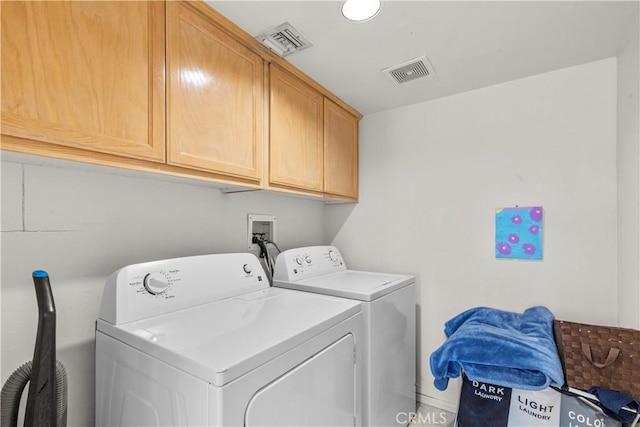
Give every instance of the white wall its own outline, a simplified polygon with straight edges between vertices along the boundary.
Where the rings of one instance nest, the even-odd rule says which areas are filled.
[[[470,307],[483,305],[519,312],[530,306],[545,305],[559,318],[610,324],[617,323],[616,112],[616,58],[611,58],[436,100],[366,116],[361,122],[360,163],[360,204],[326,207],[326,239],[340,248],[350,268],[410,273],[417,276],[419,392],[443,407],[454,407],[459,396],[456,385],[441,393],[434,388],[427,358],[444,341],[443,322]],[[543,262],[498,260],[494,256],[494,229],[495,207],[543,205],[544,209],[544,258]]]
[[[618,176],[618,231],[619,241],[618,245],[619,303],[619,325],[640,329],[640,133],[639,129],[640,113],[639,104],[640,100],[639,31],[638,16],[636,22],[629,28],[623,48],[618,56],[618,72],[617,77],[618,87],[617,100],[618,120],[617,124]]]
[[[2,314],[1,356],[2,382],[21,364],[32,359],[37,323],[37,308],[31,272],[40,268],[49,272],[57,311],[57,357],[65,365],[69,379],[68,426],[89,426],[94,424],[94,326],[104,283],[109,274],[124,265],[156,259],[207,253],[246,251],[248,213],[277,215],[277,241],[281,249],[323,243],[323,203],[263,193],[225,194],[216,189],[152,179],[117,176],[104,173],[2,161]]]

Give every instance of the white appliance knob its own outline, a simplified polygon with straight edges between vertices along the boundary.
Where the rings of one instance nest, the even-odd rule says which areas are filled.
[[[312,260],[310,256],[308,255],[305,256],[305,262],[306,260],[307,264],[311,264]]]
[[[302,265],[303,262],[301,257],[300,256],[296,256],[295,260],[298,265]]]
[[[154,295],[158,295],[164,293],[167,289],[169,285],[169,280],[163,273],[159,272],[154,272],[146,275],[143,281],[144,287],[150,294]]]
[[[328,254],[330,259],[330,260],[334,262],[338,260],[338,256],[336,252],[332,250],[330,250]]]
[[[250,274],[252,270],[251,271],[251,267],[247,264],[244,264],[243,267],[243,269],[246,274]]]

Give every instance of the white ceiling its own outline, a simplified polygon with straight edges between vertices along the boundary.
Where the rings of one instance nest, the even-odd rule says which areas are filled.
[[[331,1],[206,1],[213,7],[253,36],[287,21],[314,44],[311,48],[289,55],[286,59],[329,90],[364,114],[385,110],[483,87],[548,71],[610,57],[617,54],[625,33],[639,14],[639,1],[405,1],[393,0],[383,1],[379,14],[372,20],[362,23],[350,23],[340,16],[340,2]],[[436,71],[435,75],[395,86],[380,70],[426,54]]]

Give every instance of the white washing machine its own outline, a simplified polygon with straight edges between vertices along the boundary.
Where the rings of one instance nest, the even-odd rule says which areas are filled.
[[[96,325],[96,426],[345,426],[360,425],[361,352],[356,346],[362,333],[361,306],[359,302],[271,287],[258,260],[254,255],[246,253],[194,256],[133,265],[121,269],[111,275],[105,286],[99,318]]]
[[[348,301],[362,301],[364,329],[364,362],[362,419],[365,426],[395,426],[406,422],[408,418],[416,409],[415,278],[411,276],[349,270],[337,248],[330,246],[316,246],[286,250],[277,257],[274,278],[274,286],[340,297]]]

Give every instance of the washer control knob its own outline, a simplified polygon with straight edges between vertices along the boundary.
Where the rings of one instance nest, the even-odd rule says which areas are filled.
[[[251,271],[251,267],[247,264],[244,264],[243,267],[243,269],[246,274],[250,274],[252,270]]]
[[[334,250],[330,250],[328,253],[329,257],[332,262],[336,262],[338,259],[338,255]]]
[[[305,260],[307,264],[311,264],[312,260],[310,256],[308,255],[306,255],[305,258]]]
[[[298,265],[302,265],[303,261],[301,257],[300,256],[296,256],[295,260]]]
[[[146,275],[143,281],[144,287],[150,294],[154,295],[158,295],[164,293],[167,289],[169,285],[169,280],[167,276],[161,272],[154,272]]]

